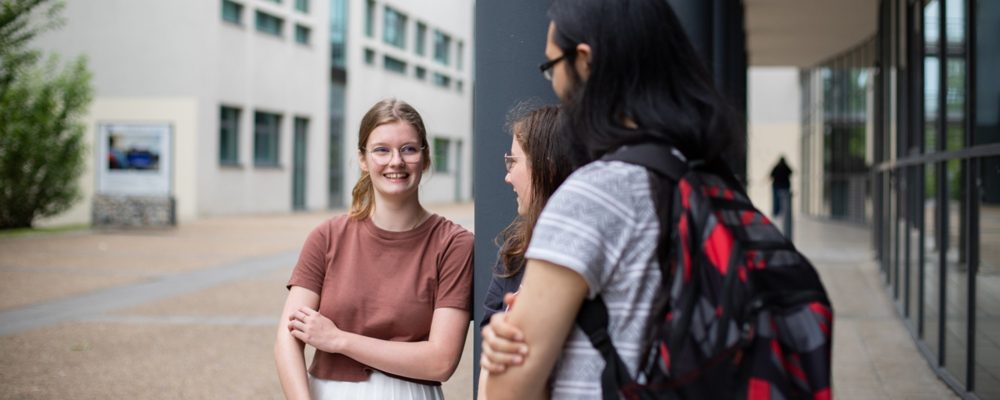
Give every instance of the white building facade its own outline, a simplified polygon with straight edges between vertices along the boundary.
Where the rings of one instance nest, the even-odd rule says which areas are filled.
[[[358,131],[362,117],[372,105],[383,98],[392,97],[408,102],[422,115],[428,134],[433,160],[431,171],[424,176],[421,186],[421,200],[426,203],[460,202],[472,200],[472,113],[474,0],[350,0],[347,4],[347,42],[345,48],[347,69],[343,138],[344,204],[350,204],[350,191],[360,174],[358,163]]]
[[[463,0],[179,0],[170,2],[93,0],[85,2],[67,2],[64,27],[39,36],[32,45],[65,58],[86,55],[96,98],[84,120],[90,152],[80,183],[83,197],[70,211],[37,223],[44,225],[89,223],[104,164],[100,134],[102,126],[155,124],[169,126],[169,195],[175,200],[177,221],[181,223],[204,216],[272,213],[345,207],[350,204],[350,191],[359,176],[357,130],[364,112],[379,99],[394,97],[410,102],[423,116],[429,136],[434,165],[421,184],[421,199],[428,204],[472,200],[472,45],[474,2]]]
[[[64,27],[39,36],[33,45],[66,58],[86,55],[96,96],[85,120],[90,154],[81,181],[83,199],[70,210],[41,224],[88,223],[103,160],[98,160],[98,127],[107,124],[164,124],[170,127],[170,195],[175,199],[177,218],[180,223],[202,216],[234,214],[287,212],[294,209],[323,209],[327,207],[329,64],[329,8],[327,0],[178,0],[167,2],[147,0],[67,2]]]

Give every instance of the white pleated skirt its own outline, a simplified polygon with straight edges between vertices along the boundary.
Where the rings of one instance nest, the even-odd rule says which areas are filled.
[[[404,380],[386,375],[378,371],[373,371],[367,381],[355,382],[336,381],[320,379],[309,375],[309,382],[311,395],[314,400],[327,399],[387,400],[443,400],[443,393],[440,386],[430,386]]]

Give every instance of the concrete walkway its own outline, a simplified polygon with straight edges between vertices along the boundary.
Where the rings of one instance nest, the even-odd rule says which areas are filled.
[[[124,398],[167,399],[282,398],[272,356],[275,328],[287,292],[284,287],[306,235],[331,213],[205,219],[168,230],[84,232],[0,239],[0,399]],[[468,399],[472,397],[472,342],[468,340],[459,369],[443,387],[447,399]],[[431,206],[427,207],[473,230],[473,208],[471,204]]]
[[[801,217],[796,220],[794,231],[796,246],[810,258],[819,271],[835,309],[834,336],[834,398],[839,399],[935,399],[955,399],[959,398],[934,373],[924,358],[920,354],[898,315],[886,291],[871,249],[872,234],[865,228],[857,225]]]
[[[284,287],[306,234],[331,213],[206,219],[169,230],[84,232],[0,239],[0,398],[143,398],[156,399],[281,398],[271,352],[277,319],[286,293]],[[888,298],[871,255],[869,231],[858,226],[798,218],[795,243],[816,263],[836,308],[834,359],[834,394],[837,399],[944,399],[957,397],[938,379],[918,352]],[[447,399],[472,398],[472,343],[468,340],[459,370],[444,387]],[[473,230],[473,206],[448,205],[430,208]]]

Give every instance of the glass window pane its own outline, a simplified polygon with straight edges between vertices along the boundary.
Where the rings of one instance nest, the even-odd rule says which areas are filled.
[[[939,116],[939,101],[940,63],[938,42],[940,37],[939,26],[939,0],[932,0],[924,6],[923,13],[925,52],[923,71],[924,97],[924,137],[923,150],[928,153],[935,152],[938,147],[938,137],[936,124]]]
[[[968,279],[967,268],[965,223],[964,170],[962,160],[949,160],[946,165],[948,199],[947,206],[947,241],[946,264],[947,296],[945,317],[946,351],[945,367],[963,386],[966,382],[966,369],[968,308],[967,291]]]
[[[220,107],[219,136],[219,158],[220,164],[238,164],[238,145],[239,123],[239,109],[228,107]]]
[[[946,150],[958,150],[965,147],[965,109],[965,60],[960,56],[952,56],[948,58],[947,69],[947,90],[946,95],[947,113]]]
[[[973,240],[979,240],[979,264],[976,277],[976,290],[975,375],[975,393],[982,399],[993,399],[1000,398],[1000,157],[992,157],[979,160],[979,175],[977,180],[979,224],[978,234]],[[990,1],[982,1],[981,6],[992,2],[995,6],[1000,6],[1000,2]],[[994,7],[994,12],[1000,8]]]
[[[389,71],[396,72],[401,74],[405,74],[407,65],[405,62],[389,56],[384,56],[384,68]]]
[[[427,71],[424,67],[419,67],[419,66],[415,68],[415,77],[420,80],[425,80]]]
[[[450,77],[439,73],[433,73],[433,81],[435,85],[446,88],[450,88]]]
[[[433,144],[433,163],[435,172],[446,173],[449,171],[449,162],[450,140],[441,138],[435,138]]]
[[[421,56],[425,55],[426,49],[426,36],[427,28],[425,24],[417,22],[416,27],[416,41],[415,45],[416,49],[416,54]]]
[[[375,52],[371,49],[366,49],[368,48],[364,49],[364,58],[365,64],[372,65],[374,65],[375,61]]]
[[[272,15],[257,11],[256,14],[256,27],[258,31],[278,36],[282,36],[282,30],[283,20]]]
[[[346,66],[345,48],[346,34],[346,0],[330,0],[330,19],[329,23],[331,51],[331,64],[338,67],[345,68]]]
[[[923,177],[920,173],[924,169],[918,166],[905,168],[909,173],[909,182],[907,194],[908,211],[906,229],[907,229],[909,250],[908,255],[906,286],[903,299],[908,299],[907,306],[908,321],[914,332],[919,322],[919,304],[921,300],[919,291],[920,275],[920,251],[919,240],[922,206],[922,196],[918,195],[922,192]]]
[[[255,117],[254,140],[254,164],[264,166],[274,166],[279,164],[278,149],[280,134],[280,115],[261,112],[256,112]]]
[[[451,38],[447,35],[439,31],[434,31],[434,59],[441,64],[445,65],[449,65],[450,51],[450,44]]]
[[[299,12],[308,13],[309,11],[309,0],[296,0],[295,6],[296,10],[301,11]]]
[[[242,11],[243,7],[241,4],[228,0],[222,0],[222,16],[223,20],[237,24],[242,26]]]
[[[937,200],[937,164],[932,163],[924,166],[923,233],[923,254],[924,290],[923,303],[924,311],[923,340],[935,358],[938,353],[938,327],[940,315],[939,308],[940,292],[939,288],[940,276],[938,265],[939,258],[938,254],[939,250],[937,238],[937,216],[938,208],[936,204]]]
[[[946,3],[946,27],[945,31],[949,45],[954,44],[962,45],[965,41],[965,0],[948,0]]]
[[[975,108],[975,134],[973,143],[977,144],[1000,143],[1000,73],[1000,50],[1000,30],[997,23],[1000,19],[1000,1],[992,0],[978,0],[976,12],[971,13],[976,19],[976,53]]]
[[[374,37],[374,25],[375,3],[373,0],[369,0],[366,2],[365,15],[365,23],[364,27],[365,31],[365,35],[368,37]]]
[[[300,25],[296,25],[295,30],[295,34],[296,42],[302,44],[309,44],[310,40],[310,29],[306,27]]]
[[[383,33],[383,38],[384,42],[393,46],[400,48],[405,48],[406,16],[391,8],[386,5],[385,9]]]

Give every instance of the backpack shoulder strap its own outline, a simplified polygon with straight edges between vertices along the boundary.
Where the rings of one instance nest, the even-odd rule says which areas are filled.
[[[601,296],[585,300],[576,318],[576,323],[588,337],[594,347],[601,355],[605,362],[605,367],[601,375],[602,399],[607,400],[615,400],[619,399],[618,391],[632,380],[626,365],[617,352],[607,330],[609,317],[606,305]]]
[[[602,298],[599,296],[591,300],[585,300],[576,317],[576,323],[587,336],[594,347],[605,360],[605,367],[601,375],[602,396],[604,400],[617,400],[621,389],[633,381],[624,362],[614,347],[607,330],[609,317],[607,308]],[[622,147],[602,157],[601,161],[620,161],[644,167],[662,180],[665,179],[673,183],[678,182],[690,169],[682,154],[671,146],[658,143],[640,143]],[[658,255],[660,251],[658,242]]]
[[[607,161],[621,161],[642,166],[654,172],[675,182],[680,180],[690,169],[683,155],[673,147],[662,143],[648,142],[623,146],[616,150],[603,156],[600,160]]]

